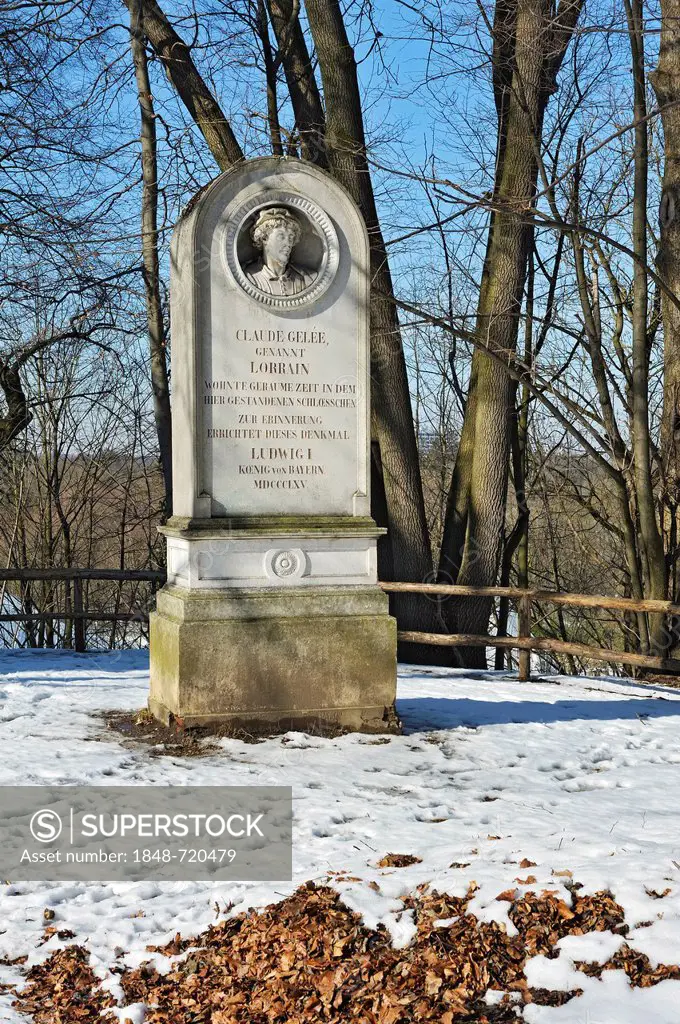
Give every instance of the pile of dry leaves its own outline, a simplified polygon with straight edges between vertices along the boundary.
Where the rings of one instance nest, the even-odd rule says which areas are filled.
[[[307,884],[290,897],[265,909],[222,921],[196,938],[182,939],[179,934],[167,947],[148,949],[173,956],[190,951],[162,976],[149,963],[135,970],[121,970],[121,983],[129,1002],[144,1002],[149,1008],[144,1024],[333,1024],[350,1021],[360,1024],[399,1024],[434,1021],[440,1024],[508,1024],[517,1020],[523,1002],[558,1005],[580,994],[580,990],[564,993],[529,988],[523,971],[526,961],[537,954],[557,957],[555,946],[561,936],[608,930],[624,936],[627,932],[623,911],[608,891],[581,897],[573,882],[570,906],[555,889],[538,894],[518,889],[501,893],[498,899],[510,902],[509,915],[519,934],[510,937],[498,922],[481,922],[467,909],[475,890],[474,883],[465,897],[451,897],[422,887],[406,902],[419,926],[414,940],[406,949],[393,949],[387,931],[365,929],[358,915],[347,909],[333,889]],[[71,945],[53,954],[43,965],[29,969],[26,986],[16,999],[16,1008],[34,1015],[35,1024],[79,1024],[119,1020],[104,1012],[113,1003],[90,970],[86,949]],[[624,969],[633,985],[648,986],[667,978],[680,978],[680,966],[660,966],[652,970],[648,960],[625,944],[605,965],[578,964],[585,974],[599,976],[606,969]],[[482,998],[489,988],[507,993],[500,1004],[489,1008]]]

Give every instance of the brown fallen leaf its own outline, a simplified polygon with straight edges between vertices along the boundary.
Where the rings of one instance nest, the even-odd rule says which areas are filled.
[[[422,859],[416,856],[407,854],[400,854],[388,853],[379,861],[377,866],[381,868],[392,867],[405,867],[422,862]]]
[[[59,939],[63,941],[75,937],[75,933],[68,929],[59,929],[54,926],[46,926],[43,931],[43,937],[38,943],[39,946],[43,945],[51,939],[56,934]]]
[[[434,972],[430,970],[426,972],[425,979],[425,990],[426,994],[431,995],[437,994],[442,985],[442,979]]]
[[[645,886],[645,891],[650,898],[657,899],[663,899],[671,893],[672,889],[668,887],[661,892],[656,891],[658,890],[651,889]]]
[[[141,1002],[147,1005],[146,1024],[252,1024],[256,1021],[292,1024],[407,1024],[458,1024],[466,1021],[487,1024],[517,1024],[516,1007],[509,998],[490,1009],[483,1000],[488,989],[519,994],[524,1003],[557,1007],[579,997],[582,990],[554,991],[529,986],[524,972],[527,960],[537,955],[555,957],[561,937],[600,931],[626,935],[625,911],[607,890],[580,896],[575,888],[537,892],[511,888],[498,896],[509,901],[508,915],[514,926],[512,936],[501,922],[479,920],[469,907],[477,887],[472,883],[463,897],[438,892],[425,882],[402,898],[405,909],[412,913],[418,929],[407,947],[395,949],[385,928],[369,929],[331,887],[308,883],[274,905],[219,921],[199,935],[178,935],[159,951],[169,955],[188,951],[161,974],[150,961],[134,969],[117,969],[126,1004]],[[89,953],[82,947],[71,946],[54,952],[44,963],[27,968],[21,991],[13,993],[14,1006],[37,1024],[116,1024],[111,998],[89,966]],[[680,965],[652,965],[645,955],[624,945],[606,964],[578,964],[579,970],[599,978],[604,970],[624,970],[631,987],[648,987],[667,979],[680,979]],[[435,926],[440,919],[450,920],[445,928]]]

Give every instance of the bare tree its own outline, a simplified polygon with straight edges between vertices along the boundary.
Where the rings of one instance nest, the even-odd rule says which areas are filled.
[[[130,8],[131,24],[130,39],[137,86],[141,125],[142,204],[141,227],[143,274],[146,303],[150,357],[150,374],[154,405],[154,412],[165,491],[164,521],[172,514],[172,442],[170,397],[166,353],[165,330],[161,296],[158,248],[158,172],[155,116],[147,63],[144,32],[144,10],[142,0],[132,0]]]
[[[661,200],[658,214],[660,234],[657,268],[671,294],[665,293],[662,299],[664,350],[663,364],[664,378],[663,407],[660,441],[660,450],[663,472],[663,495],[672,550],[669,560],[673,582],[672,593],[674,598],[678,598],[677,567],[678,561],[674,550],[678,543],[678,517],[680,509],[680,310],[670,295],[680,296],[680,4],[675,0],[661,0],[661,37],[657,70],[649,76],[659,105],[664,139],[664,162]]]
[[[431,558],[406,369],[385,246],[380,228],[368,166],[355,61],[338,3],[319,0],[308,0],[307,11],[320,65],[326,110],[324,147],[330,170],[355,198],[366,220],[371,248],[372,293],[371,298],[372,400],[374,438],[377,442],[389,526],[390,566],[397,579],[423,580],[431,570]],[[143,0],[145,32],[185,105],[200,128],[219,166],[224,169],[243,156],[227,119],[196,67],[187,48],[155,0]],[[302,139],[313,139],[319,151],[322,122],[318,93],[311,84],[312,64],[300,33],[296,6],[277,3],[270,6],[288,82],[295,82],[290,95]],[[400,600],[396,612],[405,629],[431,625],[430,609],[408,596]]]
[[[502,363],[515,353],[532,231],[531,221],[522,214],[534,202],[544,113],[580,12],[581,0],[563,0],[557,12],[544,0],[519,0],[508,5],[504,0],[496,5],[494,25],[488,27],[493,40],[493,82],[498,124],[497,167],[494,189],[494,210],[490,219],[486,255],[478,302],[476,332],[484,347],[475,351],[461,439],[451,485],[439,565],[440,575],[466,585],[489,585],[495,583],[502,551],[511,434],[510,419],[514,405],[512,382]],[[492,606],[488,599],[474,599],[450,608],[449,627],[473,634],[485,632]],[[462,654],[468,664],[485,665],[485,650],[479,648]],[[494,360],[486,350],[501,358]]]
[[[381,473],[384,484],[391,553],[391,569],[396,579],[421,581],[429,575],[432,564],[406,367],[388,259],[378,216],[367,159],[361,102],[354,53],[348,39],[338,0],[306,0],[306,7],[319,61],[326,107],[326,138],[329,166],[334,175],[354,198],[362,211],[369,235],[372,284],[370,319],[371,335],[373,436],[378,441]],[[402,629],[427,628],[431,621],[431,607],[411,598],[396,604],[396,614]],[[428,657],[428,653],[409,648],[407,657]]]

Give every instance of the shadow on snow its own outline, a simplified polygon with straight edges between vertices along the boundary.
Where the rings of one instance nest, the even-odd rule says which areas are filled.
[[[397,701],[397,708],[406,733],[435,731],[462,727],[475,728],[480,726],[518,724],[548,724],[581,720],[617,721],[638,719],[642,723],[651,718],[680,717],[680,701],[667,701],[663,698],[632,698],[624,700],[564,700],[553,703],[538,701],[487,701],[464,698],[425,697],[417,698],[407,697]]]

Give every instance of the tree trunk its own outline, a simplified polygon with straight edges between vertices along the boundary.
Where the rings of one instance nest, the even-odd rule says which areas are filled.
[[[513,389],[511,379],[500,361],[484,353],[483,347],[509,360],[515,353],[532,228],[530,220],[524,215],[534,199],[544,112],[579,12],[581,2],[570,0],[554,15],[549,0],[517,0],[515,16],[503,0],[502,18],[497,11],[494,29],[494,86],[499,126],[497,168],[494,195],[496,209],[491,218],[477,311],[476,332],[482,348],[476,348],[473,358],[469,395],[449,497],[439,567],[440,575],[466,585],[492,585],[496,579],[502,550],[508,477]],[[483,634],[487,629],[491,606],[490,599],[472,599],[449,606],[449,627],[468,634]],[[486,667],[486,652],[482,647],[462,652],[467,666]]]
[[[308,0],[307,11],[317,50],[324,89],[327,131],[325,147],[331,172],[361,207],[370,237],[372,282],[371,315],[372,403],[373,434],[380,447],[380,462],[388,512],[389,556],[381,559],[381,576],[391,564],[396,579],[421,581],[429,576],[432,565],[405,362],[386,251],[377,215],[367,161],[356,66],[337,0]],[[243,156],[227,120],[190,58],[190,53],[155,0],[143,0],[146,33],[183,102],[199,126],[219,166],[224,170]],[[293,76],[295,67],[307,67],[306,75],[296,77],[296,118],[299,125],[310,125],[308,136],[319,121],[321,106],[311,82],[311,62],[299,45],[297,19],[293,20],[289,54],[286,74]],[[402,628],[432,630],[437,618],[431,605],[412,595],[401,595],[394,607]],[[269,8],[280,48],[284,29],[278,14],[289,20],[296,0],[270,0]],[[411,644],[408,656],[434,660],[431,648],[416,651]]]
[[[512,530],[504,543],[501,562],[501,586],[509,585],[512,560],[517,551],[517,586],[528,588],[528,545],[530,516],[526,488],[529,408],[530,395],[526,381],[522,381],[521,390],[514,381],[513,402],[515,406],[511,428],[511,446],[514,488],[517,507],[517,518]],[[533,261],[529,258],[526,297],[523,364],[528,368],[533,362],[534,291],[534,278]],[[497,634],[507,635],[509,604],[508,598],[500,598]],[[495,669],[503,669],[505,653],[502,648],[497,648],[495,654]],[[508,651],[508,668],[512,663]]]
[[[590,359],[592,376],[598,395],[601,417],[614,461],[610,474],[615,486],[616,499],[620,510],[624,550],[632,594],[641,600],[645,595],[644,581],[640,571],[640,564],[644,554],[631,509],[637,507],[637,492],[635,474],[630,468],[634,460],[619,429],[614,404],[611,395],[603,343],[597,271],[592,276],[592,285],[588,285],[583,245],[579,231],[575,230],[571,236],[573,247],[577,287]],[[574,219],[578,226],[580,219],[579,202],[581,141],[577,149],[577,166],[574,177]],[[646,615],[642,612],[637,615],[641,650],[649,650],[649,635]],[[631,374],[628,401],[629,414],[633,414],[633,378]],[[646,311],[646,292],[637,296],[637,301],[642,300]],[[615,294],[618,286],[610,276],[610,283]]]
[[[327,167],[325,132],[325,114],[303,30],[299,20],[300,0],[267,0],[270,17],[278,45],[278,59],[282,63],[294,113],[302,157],[323,167]]]
[[[273,55],[269,32],[268,18],[264,0],[257,0],[257,8],[255,21],[262,48],[266,83],[267,105],[267,118],[273,155],[278,156],[284,155],[278,111],[277,84],[277,65]]]
[[[666,595],[666,572],[663,542],[657,520],[652,474],[649,423],[649,390],[648,301],[646,264],[647,260],[647,190],[648,158],[646,92],[644,58],[644,34],[642,0],[624,0],[628,22],[634,81],[634,165],[633,248],[638,258],[634,264],[632,326],[633,383],[632,387],[634,472],[640,524],[640,529],[649,597],[663,599]],[[650,616],[650,643],[653,654],[664,652],[664,616]]]
[[[664,137],[664,169],[662,193],[659,211],[660,243],[657,259],[657,269],[672,293],[680,297],[680,0],[662,0],[660,49],[657,69],[649,76],[660,108]],[[677,534],[677,519],[680,502],[680,309],[664,295],[662,301],[664,344],[664,383],[660,446],[664,477],[664,497],[670,522],[669,534]]]
[[[143,11],[144,29],[145,34],[164,67],[168,77],[205,139],[221,170],[225,170],[243,158],[243,153],[227,119],[193,62],[189,48],[177,33],[155,0],[141,0]],[[125,0],[129,10],[140,0]]]
[[[24,429],[32,419],[27,399],[22,386],[19,370],[10,363],[5,363],[0,360],[0,389],[3,394],[7,408],[7,415],[0,418],[0,451],[10,443],[16,435]]]
[[[141,123],[142,202],[141,225],[143,270],[147,315],[151,378],[155,421],[165,493],[163,519],[164,523],[172,515],[172,443],[170,398],[166,356],[165,335],[161,300],[158,249],[157,208],[158,195],[156,135],[155,120],[145,47],[143,0],[130,0],[131,46],[137,86]]]
[[[386,499],[392,565],[395,579],[405,581],[422,581],[430,576],[432,561],[406,367],[387,254],[378,218],[367,158],[359,88],[354,54],[347,36],[338,0],[306,0],[306,10],[319,62],[326,108],[326,140],[329,166],[332,174],[350,193],[362,211],[369,234],[372,283],[370,319],[373,435],[378,442]],[[437,617],[434,606],[420,598],[410,595],[395,602],[394,608],[401,630],[428,630]],[[411,659],[433,661],[433,652],[409,646],[401,655]],[[382,577],[386,569],[384,562],[380,567]]]

